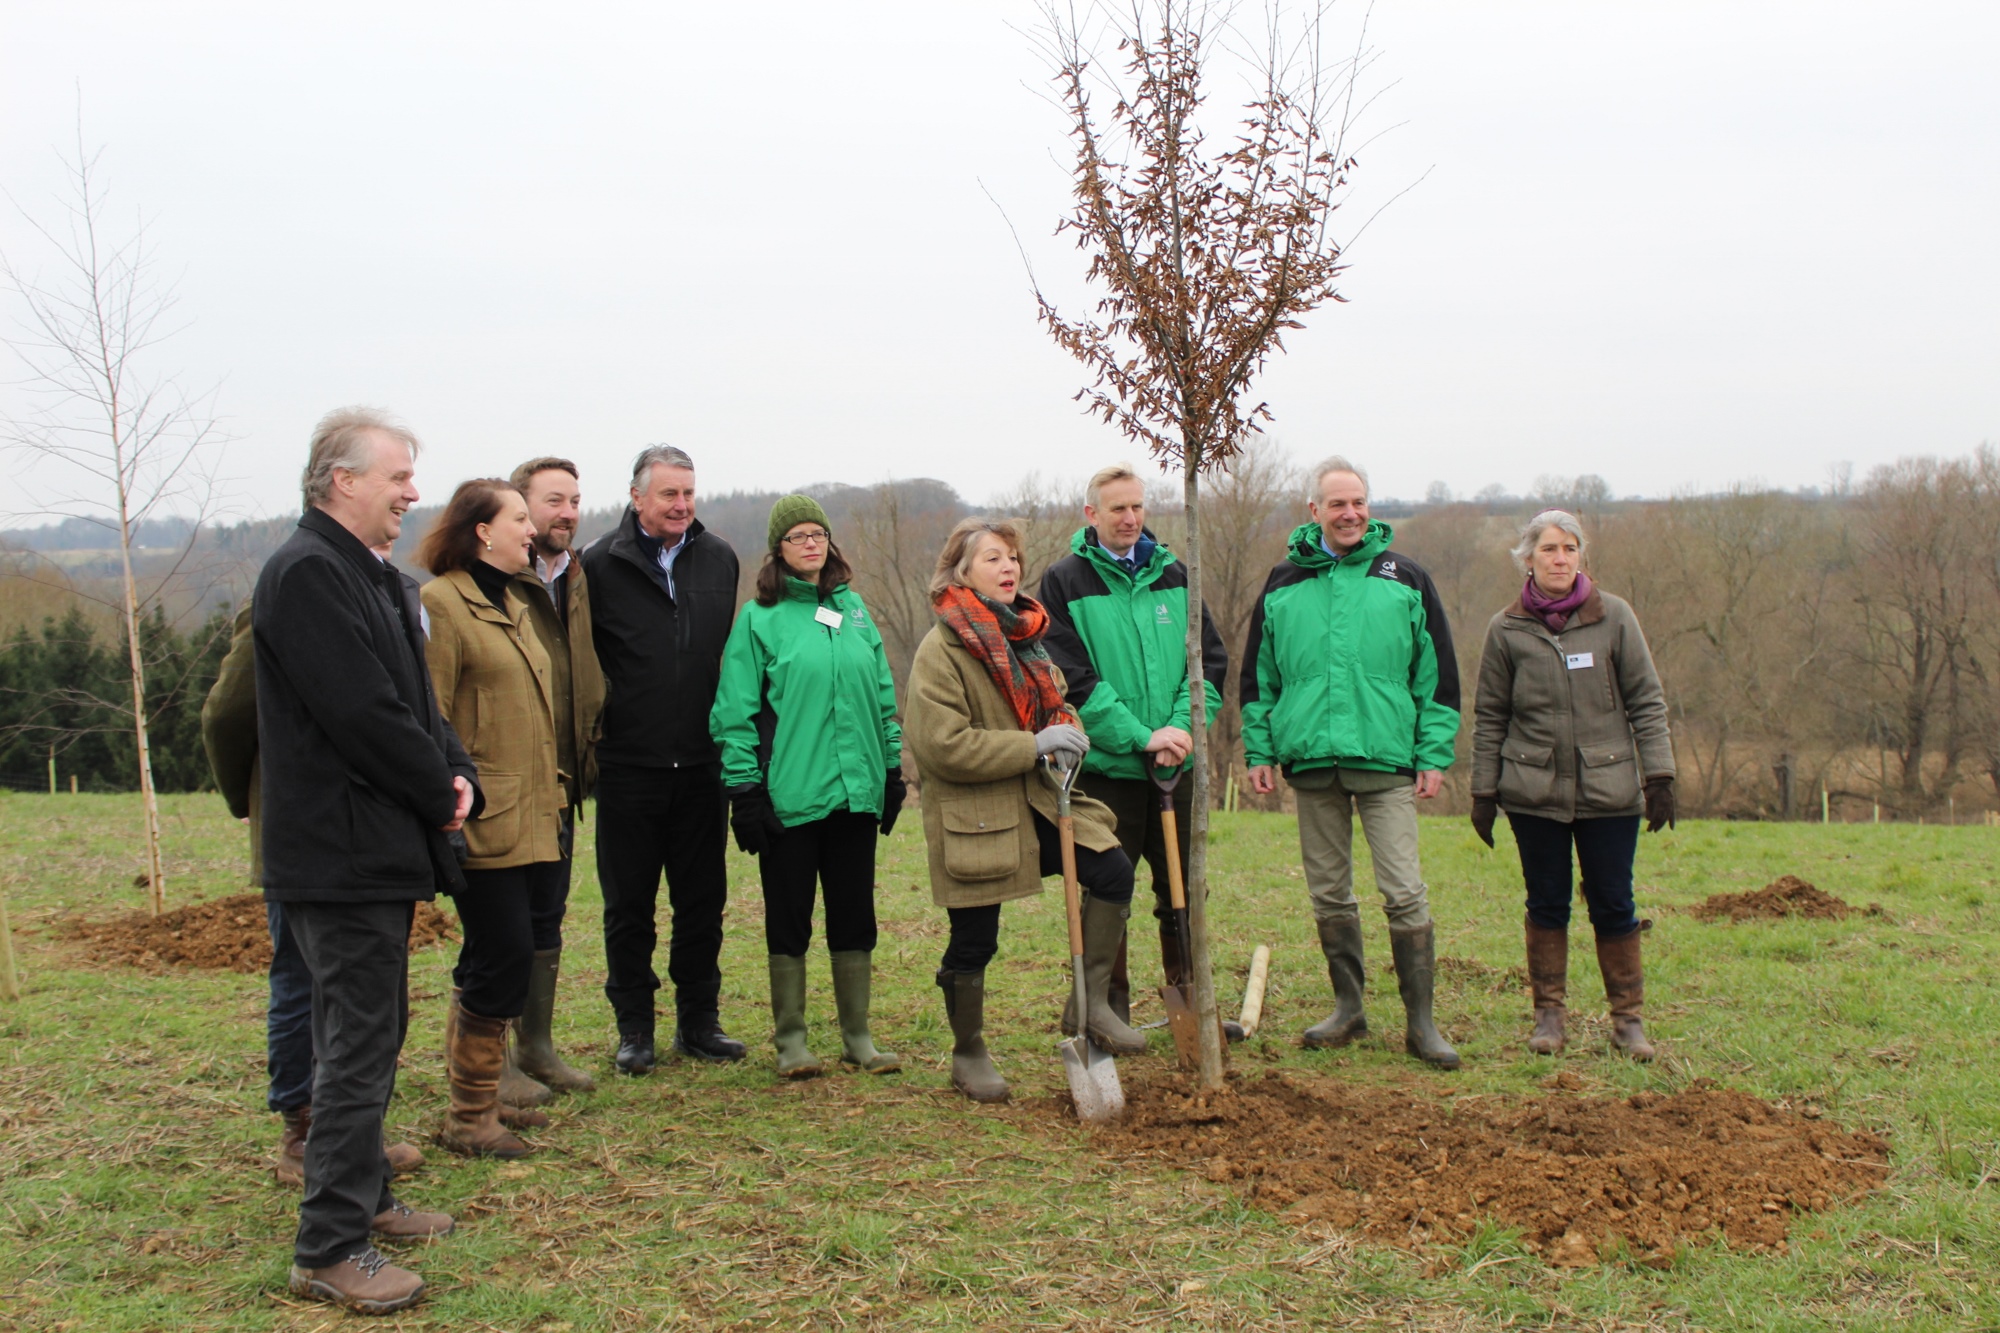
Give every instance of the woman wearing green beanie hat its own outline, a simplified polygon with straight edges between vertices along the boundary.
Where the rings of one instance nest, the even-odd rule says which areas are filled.
[[[764,902],[778,1073],[794,1079],[822,1072],[807,1044],[805,1014],[806,965],[816,887],[825,897],[825,925],[845,1062],[879,1074],[900,1069],[898,1056],[876,1050],[868,1027],[875,936],[875,839],[890,832],[907,794],[900,767],[901,734],[892,679],[882,640],[860,597],[848,585],[852,572],[833,541],[824,508],[807,495],[786,495],[771,510],[768,554],[757,576],[755,597],[739,614],[724,650],[721,677],[710,720],[732,806],[731,823],[739,848],[758,857]]]

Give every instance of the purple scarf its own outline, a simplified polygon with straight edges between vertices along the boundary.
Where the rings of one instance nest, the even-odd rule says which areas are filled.
[[[1579,571],[1571,590],[1560,598],[1551,598],[1540,590],[1532,575],[1526,580],[1521,599],[1523,608],[1531,615],[1541,620],[1551,633],[1560,633],[1570,617],[1590,596],[1593,586],[1588,575]]]

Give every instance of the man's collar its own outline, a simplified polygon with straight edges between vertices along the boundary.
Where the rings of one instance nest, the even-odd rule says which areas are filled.
[[[572,552],[566,549],[557,554],[556,559],[552,562],[545,559],[539,551],[534,552],[534,567],[537,578],[545,584],[549,584],[560,578],[566,571],[571,563]]]

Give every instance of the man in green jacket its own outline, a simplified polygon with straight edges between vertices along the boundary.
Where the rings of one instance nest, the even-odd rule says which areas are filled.
[[[1091,742],[1079,786],[1114,811],[1120,845],[1135,866],[1143,858],[1151,868],[1164,975],[1168,986],[1182,983],[1186,969],[1171,914],[1162,816],[1153,771],[1183,772],[1191,766],[1190,695],[1184,654],[1189,615],[1186,567],[1146,528],[1145,483],[1129,466],[1113,464],[1090,478],[1083,510],[1086,523],[1072,538],[1071,552],[1043,574],[1038,594],[1051,619],[1045,645],[1067,681],[1067,700],[1077,711]],[[1204,608],[1203,671],[1207,718],[1217,715],[1227,664],[1226,650]],[[1130,1019],[1127,958],[1122,946],[1111,976],[1108,1000],[1122,1021]],[[1181,781],[1173,795],[1182,865],[1187,862],[1191,782]],[[1064,1031],[1074,1033],[1074,1016],[1065,1012]],[[1224,1029],[1239,1038],[1242,1030],[1231,1022]]]
[[[1438,1033],[1432,1015],[1436,939],[1419,862],[1416,800],[1434,798],[1453,759],[1460,718],[1459,678],[1447,621],[1428,573],[1389,547],[1394,535],[1388,524],[1369,520],[1367,477],[1358,466],[1335,456],[1313,469],[1308,504],[1313,520],[1292,532],[1286,561],[1275,567],[1253,612],[1241,685],[1244,742],[1252,791],[1274,793],[1279,767],[1296,793],[1304,873],[1336,998],[1335,1013],[1303,1034],[1307,1047],[1339,1047],[1366,1033],[1362,936],[1352,881],[1352,817],[1359,813],[1388,917],[1393,957],[1406,1013],[1406,1050],[1434,1067],[1456,1069],[1460,1058]]]

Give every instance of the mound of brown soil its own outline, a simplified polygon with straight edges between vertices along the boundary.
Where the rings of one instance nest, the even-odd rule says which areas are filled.
[[[67,927],[70,936],[91,946],[93,961],[112,966],[129,966],[151,971],[177,966],[255,973],[268,969],[272,955],[264,901],[259,894],[245,894],[186,905],[154,917],[139,912],[104,921],[72,920]],[[418,903],[409,942],[413,951],[458,938],[457,921],[431,903]]]
[[[1857,910],[1849,904],[1792,875],[1784,875],[1756,892],[1712,895],[1690,911],[1699,920],[1711,922],[1726,918],[1733,922],[1790,918],[1838,920]],[[1882,915],[1881,905],[1871,903],[1865,910],[1868,915]]]
[[[1125,1120],[1095,1134],[1093,1142],[1114,1157],[1189,1166],[1216,1182],[1239,1182],[1248,1196],[1298,1222],[1324,1221],[1399,1245],[1457,1241],[1483,1218],[1520,1230],[1524,1243],[1559,1266],[1590,1266],[1622,1240],[1647,1263],[1665,1264],[1682,1244],[1721,1237],[1734,1248],[1781,1249],[1794,1215],[1829,1207],[1880,1186],[1887,1173],[1887,1144],[1870,1133],[1847,1132],[1745,1094],[1699,1085],[1675,1096],[1644,1092],[1625,1099],[1564,1096],[1431,1098],[1389,1088],[1320,1081],[1269,1071],[1260,1078],[1235,1079],[1220,1093],[1196,1093],[1185,1078],[1128,1087]]]

